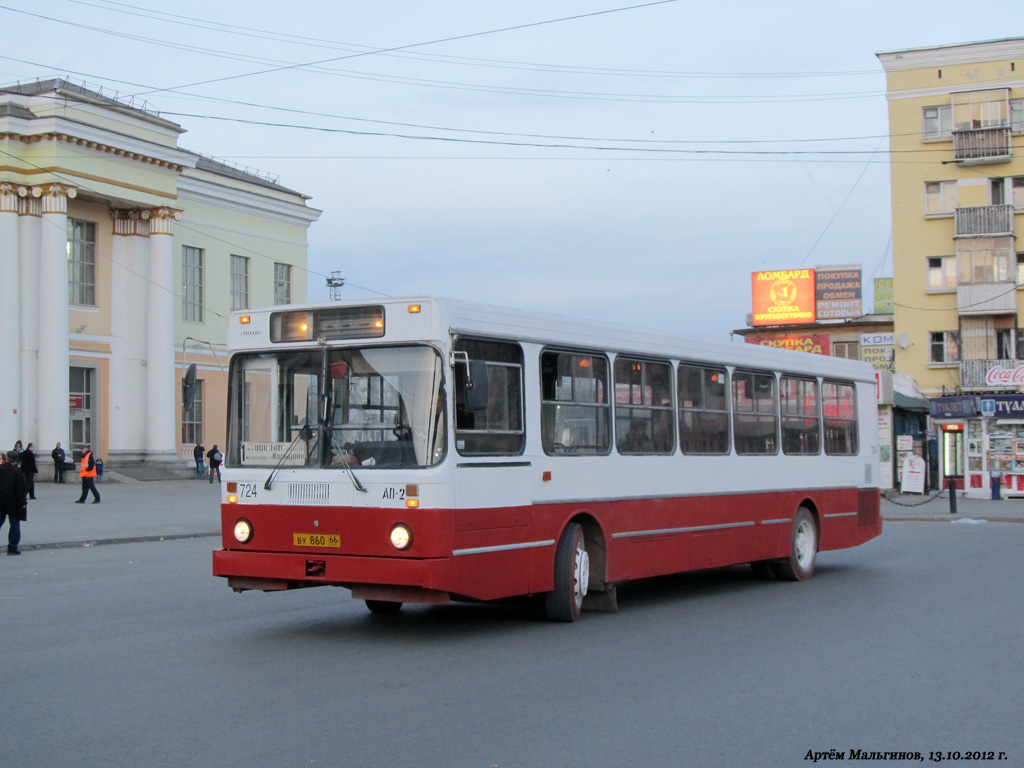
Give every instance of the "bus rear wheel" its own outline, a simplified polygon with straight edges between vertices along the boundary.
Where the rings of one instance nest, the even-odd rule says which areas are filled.
[[[397,613],[401,610],[403,603],[399,602],[376,600],[366,599],[365,603],[367,607],[372,613],[379,614],[392,614]]]
[[[589,556],[587,552],[582,526],[577,523],[571,523],[563,533],[556,551],[554,569],[554,590],[546,595],[545,602],[546,616],[550,621],[573,622],[579,619],[582,610],[583,600],[587,593],[589,578]]]
[[[819,544],[818,537],[818,529],[813,514],[805,507],[800,507],[793,524],[791,543],[791,549],[789,557],[773,564],[773,569],[778,579],[792,581],[802,581],[810,578],[814,571]]]

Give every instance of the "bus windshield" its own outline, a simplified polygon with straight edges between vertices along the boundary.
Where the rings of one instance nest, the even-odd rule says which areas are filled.
[[[352,467],[357,468],[430,467],[443,460],[446,449],[446,408],[442,360],[436,349],[424,346],[325,348],[240,354],[233,357],[230,369],[228,463],[243,467]]]

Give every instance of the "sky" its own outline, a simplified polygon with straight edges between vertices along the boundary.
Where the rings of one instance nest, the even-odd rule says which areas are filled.
[[[178,146],[271,175],[324,213],[309,229],[308,297],[312,301],[328,300],[327,278],[337,271],[345,280],[343,299],[420,295],[460,298],[724,340],[747,323],[753,271],[861,264],[865,283],[892,274],[887,114],[884,74],[875,52],[1021,36],[1019,3],[993,0],[976,9],[962,1],[862,0],[856,3],[575,0],[294,0],[290,3],[78,0],[0,0],[0,85],[58,77],[147,106],[186,129]]]

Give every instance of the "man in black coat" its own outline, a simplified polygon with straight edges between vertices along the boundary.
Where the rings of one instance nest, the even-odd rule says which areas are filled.
[[[211,450],[207,453],[207,458],[209,462],[210,469],[209,474],[209,482],[212,483],[214,474],[216,474],[218,483],[222,482],[221,481],[220,467],[223,460],[223,456],[219,451],[218,446],[214,445]]]
[[[57,442],[55,449],[51,452],[51,456],[54,462],[54,483],[64,483],[63,477],[64,467],[66,456],[65,452],[62,448],[60,442]]]
[[[34,475],[38,473],[33,443],[29,443],[23,452],[21,458],[21,469],[25,477],[29,499],[35,500],[34,491]]]
[[[4,456],[0,457],[0,528],[6,519],[9,523],[8,544],[8,555],[20,555],[19,545],[21,538],[21,522],[27,518],[26,485],[25,476],[16,465],[17,453],[11,450]]]

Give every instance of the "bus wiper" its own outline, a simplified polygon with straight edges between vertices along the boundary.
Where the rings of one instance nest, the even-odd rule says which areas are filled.
[[[271,490],[273,480],[276,475],[289,457],[296,444],[301,440],[307,443],[312,439],[312,431],[308,424],[303,424],[296,436],[266,480],[264,486],[265,490]]]
[[[332,449],[336,449],[337,453],[342,457],[342,466],[355,488],[361,492],[368,492],[358,479],[354,473],[348,459],[355,459],[354,455],[343,446],[339,444],[336,438],[332,431],[331,441],[332,443]]]

